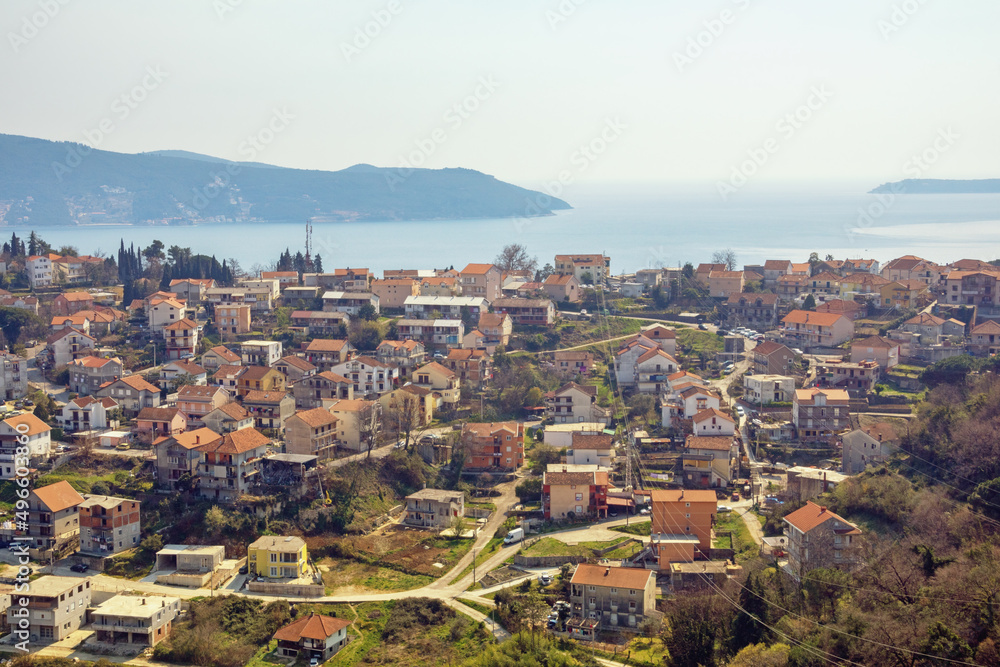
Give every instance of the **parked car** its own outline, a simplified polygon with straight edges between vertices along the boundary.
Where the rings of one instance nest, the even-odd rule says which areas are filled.
[[[643,507],[645,508],[640,509],[639,514],[642,515],[647,516],[651,514],[651,510],[647,507]]]
[[[89,566],[83,562],[73,564],[70,568],[72,571],[81,573],[89,571]]]
[[[698,329],[703,331],[707,331],[707,328],[705,324],[703,323],[699,323],[698,325]]]
[[[548,574],[543,574],[539,576],[539,581],[543,586],[547,586],[551,584],[553,580],[552,576]]]
[[[32,407],[35,405],[33,401],[29,399],[24,399],[23,403],[25,407]]]
[[[745,417],[745,411],[743,407],[741,406],[736,406],[736,412],[738,416],[742,418],[744,415]]]
[[[727,505],[718,505],[717,508],[717,512],[720,513],[730,512],[734,509],[733,508]]]
[[[737,502],[740,500],[740,496],[738,492],[733,492],[730,498],[732,502]]]
[[[238,572],[240,575],[244,575],[248,574],[248,567],[249,566],[245,565],[239,568]]]

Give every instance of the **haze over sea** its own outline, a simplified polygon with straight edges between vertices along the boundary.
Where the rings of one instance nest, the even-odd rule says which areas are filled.
[[[563,195],[576,208],[547,217],[523,219],[443,220],[412,222],[323,223],[314,225],[313,249],[321,255],[326,271],[338,266],[367,267],[377,272],[395,268],[462,268],[466,262],[490,261],[506,243],[521,243],[545,265],[558,253],[604,252],[612,258],[612,272],[631,272],[643,268],[709,261],[713,252],[727,247],[736,250],[740,264],[758,264],[769,258],[804,261],[811,252],[843,258],[873,258],[883,262],[906,253],[918,255],[941,263],[967,257],[988,260],[1000,258],[1000,194],[867,196],[860,187],[819,190],[791,189],[736,193],[726,202],[704,188],[682,190],[675,186],[578,186]],[[236,257],[244,268],[273,263],[287,246],[293,253],[304,248],[304,221],[185,226],[150,226],[36,227],[44,239],[54,246],[73,245],[82,253],[103,252],[113,255],[122,238],[143,248],[155,239],[222,259]],[[28,230],[12,227],[20,235]]]

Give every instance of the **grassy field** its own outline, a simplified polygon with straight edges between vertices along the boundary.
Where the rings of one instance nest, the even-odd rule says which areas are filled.
[[[630,641],[627,648],[629,652],[629,664],[640,665],[661,665],[666,664],[669,653],[661,638],[655,638],[637,637]]]
[[[632,523],[628,525],[614,526],[609,529],[626,534],[642,536],[649,536],[651,533],[652,521],[644,521],[639,523]]]
[[[733,547],[737,561],[743,561],[751,559],[757,555],[759,547],[753,540],[748,528],[738,512],[730,512],[718,515],[715,527],[717,531],[732,531]]]
[[[550,537],[543,537],[529,547],[523,550],[522,554],[526,556],[592,556],[595,549],[605,549],[617,544],[622,544],[630,538],[625,538],[620,540],[583,542],[576,545],[569,545]],[[639,548],[636,544],[631,544],[610,553],[605,557],[612,558],[623,558],[625,555],[613,555],[621,552],[630,555],[631,547]]]
[[[605,319],[601,318],[595,322],[562,322],[556,329],[560,336],[559,348],[572,347],[586,344],[603,342],[608,338],[613,338],[638,333],[642,327],[652,322],[614,317],[609,317],[605,323]]]
[[[408,574],[393,569],[347,559],[325,558],[317,562],[322,574],[327,596],[345,592],[370,592],[375,593],[404,591],[422,587],[434,581],[432,576]]]
[[[712,333],[692,328],[680,328],[676,330],[678,348],[685,353],[697,356],[699,353],[703,352],[712,356],[724,350],[724,344],[723,339]]]

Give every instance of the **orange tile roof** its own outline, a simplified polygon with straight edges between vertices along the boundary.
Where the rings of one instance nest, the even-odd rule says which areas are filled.
[[[354,412],[358,412],[374,405],[375,401],[369,401],[362,399],[341,399],[332,404],[329,409],[337,411]]]
[[[71,302],[93,301],[93,296],[86,292],[67,292],[59,295],[65,300]]]
[[[199,451],[227,454],[235,454],[247,452],[261,447],[265,447],[271,444],[271,440],[252,426],[225,434],[220,441],[206,444],[198,447]]]
[[[101,368],[114,361],[120,363],[122,362],[117,358],[103,358],[89,355],[71,361],[66,365],[80,366],[90,368]]]
[[[851,347],[857,347],[861,348],[868,347],[886,349],[899,348],[899,343],[883,337],[875,335],[859,340],[854,341],[851,343]]]
[[[278,370],[265,366],[258,366],[247,366],[245,372],[238,377],[241,382],[248,381],[260,380],[264,378],[272,372],[282,375]]]
[[[162,407],[164,408],[154,407],[143,407],[137,415],[137,420],[142,421],[159,421],[166,422],[171,421],[179,415],[183,418],[183,415],[178,408]]]
[[[21,434],[23,435],[34,435],[51,431],[51,427],[43,421],[30,412],[25,413],[5,419],[4,423],[11,427],[12,429],[17,430],[17,426],[24,425],[29,429]]]
[[[581,563],[577,568],[571,580],[572,584],[588,586],[597,586],[641,590],[646,588],[650,579],[655,577],[652,571],[641,568],[627,567],[614,567]]]
[[[785,516],[784,520],[804,533],[808,532],[829,520],[834,520],[845,524],[845,529],[837,532],[853,534],[861,534],[860,530],[855,526],[823,506],[807,501],[805,506]]]
[[[662,502],[675,503],[680,501],[689,502],[710,502],[717,505],[717,497],[715,491],[709,490],[699,490],[671,489],[663,490],[655,489],[651,491],[651,499],[653,503]]]
[[[183,432],[175,435],[170,438],[165,438],[157,442],[162,442],[169,439],[172,440],[184,448],[190,450],[221,439],[221,435],[208,428],[204,427],[189,431]]]
[[[704,436],[688,435],[685,442],[685,449],[697,449],[719,451],[729,451],[733,446],[733,436]]]
[[[178,399],[212,398],[220,392],[226,391],[222,387],[215,385],[206,386],[200,385],[186,385],[178,388]]]
[[[188,330],[197,329],[198,325],[193,321],[186,317],[171,323],[163,328],[169,330]]]
[[[303,410],[296,413],[293,416],[303,421],[308,427],[315,428],[328,425],[335,424],[338,420],[329,410],[322,408],[314,408],[307,410]]]
[[[335,383],[346,384],[352,384],[350,380],[347,378],[331,371],[324,371],[324,372],[317,374],[316,377],[320,377]]]
[[[488,437],[500,432],[508,432],[514,435],[523,435],[523,424],[518,422],[510,421],[508,422],[484,423],[465,423],[462,430],[463,434],[467,431],[479,437]]]
[[[460,272],[463,274],[484,275],[496,267],[492,264],[480,264],[470,263]]]
[[[287,397],[290,396],[284,391],[276,391],[250,390],[243,398],[244,404],[251,403],[255,404],[262,403],[278,404]]]
[[[159,393],[159,388],[153,385],[140,376],[136,375],[133,375],[121,378],[115,382],[121,382],[138,391],[146,391]]]
[[[301,618],[280,629],[272,637],[277,640],[297,643],[303,638],[323,641],[351,624],[350,621],[340,618],[336,618],[312,613],[307,617]]]
[[[714,417],[727,421],[731,423],[735,423],[734,419],[725,413],[715,408],[708,408],[697,413],[693,418],[693,423],[698,423]]]
[[[987,320],[977,325],[971,330],[970,335],[996,334],[1000,332],[1000,324],[993,320]]]
[[[234,420],[243,420],[249,418],[250,414],[244,408],[234,401],[225,404],[216,409]]]
[[[208,351],[212,352],[221,357],[225,360],[237,363],[241,360],[241,357],[224,346],[215,346]]]
[[[435,362],[431,362],[417,369],[416,373],[425,372],[434,372],[448,378],[453,378],[457,375],[452,371],[439,363]]]
[[[34,489],[34,493],[39,500],[47,507],[49,511],[54,513],[83,503],[84,499],[65,479],[56,483]]]
[[[821,394],[825,395],[828,401],[839,401],[848,402],[850,399],[848,392],[843,389],[822,389],[815,387],[805,389],[795,389],[795,396],[796,402],[812,402],[815,396]]]
[[[797,324],[821,326],[831,326],[844,317],[843,315],[836,313],[823,313],[801,310],[791,310],[781,321],[787,324]]]
[[[334,352],[340,352],[348,343],[348,341],[336,339],[313,339],[306,348],[307,351]]]
[[[314,370],[316,367],[312,364],[303,358],[291,355],[280,358],[279,362],[296,368],[303,371]]]

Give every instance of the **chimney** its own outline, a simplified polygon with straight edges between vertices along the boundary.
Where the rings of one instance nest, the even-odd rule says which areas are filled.
[[[146,605],[147,601],[146,598],[142,598],[141,603],[141,605]]]
[[[195,444],[200,444],[200,435],[196,435],[195,438]]]
[[[610,567],[607,567],[604,576],[609,576],[610,574]]]
[[[828,507],[822,506],[820,508],[820,514],[822,514],[826,512]]]

